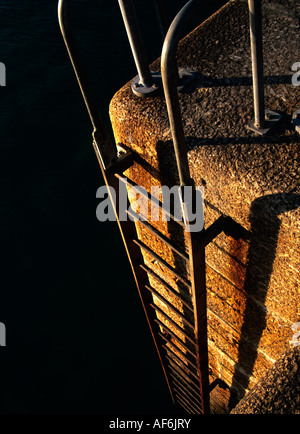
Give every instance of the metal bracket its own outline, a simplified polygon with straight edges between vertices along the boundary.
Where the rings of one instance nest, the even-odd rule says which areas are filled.
[[[102,165],[103,169],[106,170],[111,167],[115,163],[117,158],[116,151],[115,147],[104,125],[102,125],[102,130],[94,130],[92,135],[94,140],[93,141],[95,145],[94,147]]]
[[[149,86],[142,83],[138,74],[133,80],[132,79],[131,88],[134,94],[139,97],[155,97],[163,94],[162,78],[161,73],[157,72],[151,71],[151,75],[153,84]],[[178,73],[178,81],[177,92],[182,92],[194,79],[199,78],[199,74],[195,71],[189,70],[185,68],[179,68]]]
[[[162,78],[160,73],[158,72],[151,71],[152,83],[150,86],[142,83],[140,79],[139,75],[138,75],[133,79],[131,84],[131,88],[134,94],[139,97],[156,96],[162,93]]]
[[[256,126],[255,124],[255,120],[254,118],[248,126],[247,124],[247,128],[262,136],[266,135],[269,131],[277,125],[280,120],[282,116],[276,112],[268,109],[265,109],[265,118],[264,122],[262,126]]]
[[[292,117],[292,123],[295,128],[295,129],[300,135],[300,109],[297,109],[294,113]]]
[[[251,237],[251,233],[240,225],[240,224],[236,222],[230,217],[222,215],[210,225],[210,226],[200,233],[201,238],[201,242],[206,246],[212,242],[217,236],[223,232],[228,236],[230,236],[237,240],[241,238],[248,241]]]

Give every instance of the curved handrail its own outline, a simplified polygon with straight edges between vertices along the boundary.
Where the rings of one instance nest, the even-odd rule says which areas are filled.
[[[180,182],[180,186],[193,185],[193,181],[191,180],[188,162],[186,144],[177,87],[178,83],[178,71],[176,57],[178,44],[183,35],[186,26],[202,3],[200,0],[190,0],[180,11],[176,16],[171,25],[167,33],[163,46],[161,60],[161,71],[164,91],[167,107],[177,164]]]
[[[116,160],[117,156],[116,149],[102,120],[91,90],[89,83],[80,55],[71,27],[69,17],[69,0],[59,0],[58,5],[58,16],[60,28],[78,83],[88,111],[93,128],[93,137],[98,147],[101,161],[104,170],[107,170]]]
[[[153,84],[153,81],[148,62],[137,19],[135,9],[133,4],[133,0],[118,0],[121,12],[126,30],[127,34],[130,44],[133,56],[136,66],[139,78],[139,82],[142,86],[151,88]]]
[[[176,60],[176,55],[178,44],[183,34],[185,26],[193,16],[201,2],[198,0],[190,0],[180,11],[173,21],[166,36],[162,51],[161,62],[161,70],[163,85],[174,146],[180,182],[182,186],[189,184],[193,185],[190,175],[187,156],[187,152],[177,88],[177,84],[178,70]],[[253,77],[254,119],[247,127],[259,134],[264,135],[280,120],[281,116],[277,113],[270,110],[266,110],[264,106],[264,88],[263,65],[262,40],[262,23],[261,0],[248,0],[249,6],[251,41],[251,50]]]

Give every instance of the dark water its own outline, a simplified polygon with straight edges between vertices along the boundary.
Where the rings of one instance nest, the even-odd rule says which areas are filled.
[[[57,24],[57,0],[2,0],[0,4],[0,59],[7,67],[7,87],[0,87],[0,244],[1,248],[0,319],[7,327],[7,347],[0,347],[0,413],[168,413],[175,412],[165,382],[146,322],[117,227],[114,222],[100,223],[96,220],[96,190],[103,183],[91,143],[91,128]],[[74,27],[101,111],[107,122],[107,106],[114,92],[136,74],[116,0],[72,0],[72,13]],[[150,1],[136,2],[141,19],[150,61],[160,54],[160,35],[156,27]],[[186,1],[167,1],[173,15]]]

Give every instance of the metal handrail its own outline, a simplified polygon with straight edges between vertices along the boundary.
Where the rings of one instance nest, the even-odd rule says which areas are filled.
[[[139,84],[145,87],[152,87],[153,81],[151,73],[148,65],[149,65],[141,35],[135,10],[133,0],[118,0],[126,30],[127,34],[130,44],[136,66],[139,77]]]
[[[253,86],[254,108],[254,124],[256,128],[262,128],[265,123],[264,87],[263,64],[262,28],[262,15],[261,0],[249,0],[249,14],[250,32],[251,50],[252,66]]]
[[[281,118],[281,115],[275,112],[265,108],[264,93],[264,79],[263,56],[262,25],[262,9],[261,0],[248,0],[249,14],[250,39],[251,49],[252,72],[253,84],[254,120],[247,126],[257,134],[264,135],[268,133],[270,129],[274,127]]]
[[[117,156],[116,148],[102,120],[90,86],[72,30],[69,17],[69,0],[59,0],[58,5],[58,16],[60,28],[78,83],[85,103],[87,108],[90,119],[93,126],[93,137],[99,150],[99,155],[104,170],[108,169],[116,162]]]
[[[177,88],[178,82],[178,69],[176,59],[176,53],[178,44],[183,35],[185,26],[197,11],[201,5],[199,0],[190,0],[181,10],[177,15],[173,21],[166,36],[162,51],[161,60],[161,71],[164,91],[173,141],[180,181],[181,186],[192,184],[188,163],[186,145],[180,106]],[[264,103],[264,86],[263,63],[262,34],[262,17],[261,0],[249,0],[249,12],[251,44],[251,52],[253,83],[254,109],[254,119],[248,127],[259,134],[264,135],[280,120],[281,116],[276,112],[266,109]]]
[[[155,96],[161,93],[161,74],[150,70],[141,34],[138,20],[135,9],[133,0],[118,0],[122,16],[126,30],[138,74],[132,81],[132,90],[135,95],[143,97],[148,96]],[[163,40],[168,28],[168,24],[163,0],[153,0]]]
[[[196,190],[190,174],[185,137],[178,93],[178,69],[176,59],[178,45],[188,24],[202,4],[201,0],[189,0],[175,18],[167,33],[163,46],[161,62],[161,70],[164,90],[180,181],[180,189],[188,249],[189,275],[194,317],[195,357],[197,363],[201,408],[197,408],[197,412],[209,413],[209,387],[208,364],[206,287],[205,276],[205,246],[226,227],[226,221],[221,217],[208,228],[197,232],[190,232],[188,228],[190,220],[187,210],[193,208],[188,206],[182,193],[185,186],[192,186],[195,194]],[[69,0],[59,0],[58,10],[59,22],[66,46],[93,126],[94,145],[99,158],[106,185],[114,188],[119,199],[119,179],[123,179],[119,172],[127,169],[132,163],[132,155],[129,150],[123,157],[117,158],[115,143],[111,139],[103,123],[91,91],[83,65],[71,30],[68,13]],[[147,248],[147,252],[159,261],[159,256],[139,240],[134,223],[131,219],[124,221],[119,218],[120,204],[118,198],[115,205],[111,196],[112,203],[120,229],[149,325],[172,397],[173,393],[170,381],[168,377],[166,361],[162,355],[158,336],[161,336],[156,325],[158,323],[152,301],[151,288],[147,276],[148,270],[140,264],[144,263],[141,249]],[[254,131],[266,130],[263,88],[261,14],[257,13],[261,7],[260,0],[249,0],[251,38],[255,116],[253,127]],[[148,66],[145,56],[142,62],[137,49],[136,62],[140,70],[138,81],[132,83],[140,85],[147,95],[150,88],[156,89],[151,82],[153,75]],[[133,5],[132,0],[119,0],[120,5],[125,7],[124,12],[125,18],[135,26],[137,22],[134,9],[130,10]],[[132,39],[133,49],[141,42],[138,27]],[[176,248],[156,231],[156,236],[166,242],[176,253]],[[180,275],[172,269],[171,271],[180,281]],[[172,331],[163,324],[168,333],[172,336]],[[155,0],[160,6],[162,0]],[[142,43],[139,49],[143,51]],[[252,11],[251,5],[256,6]],[[188,284],[186,279],[181,281]],[[132,31],[131,24],[128,31]]]
[[[176,58],[178,44],[183,35],[186,26],[197,10],[201,5],[201,0],[190,0],[179,12],[173,21],[166,36],[162,51],[161,60],[161,71],[163,83],[163,87],[166,101],[169,119],[175,152],[180,182],[180,186],[193,185],[190,175],[183,124],[177,87],[178,85],[178,68]]]

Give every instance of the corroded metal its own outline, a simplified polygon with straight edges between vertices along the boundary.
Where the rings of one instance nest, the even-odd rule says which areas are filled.
[[[208,229],[197,232],[190,232],[188,228],[191,221],[189,214],[185,213],[185,222],[178,221],[164,206],[158,199],[140,190],[141,194],[171,218],[173,223],[184,229],[188,247],[188,254],[168,240],[163,233],[146,223],[140,222],[145,230],[165,244],[175,253],[179,255],[190,271],[185,277],[139,239],[137,228],[133,218],[123,221],[119,218],[121,210],[119,200],[120,181],[125,182],[127,187],[136,185],[124,176],[123,172],[133,164],[136,158],[134,152],[128,151],[121,157],[117,155],[115,143],[111,140],[101,119],[84,70],[71,29],[68,14],[68,0],[59,0],[59,21],[64,39],[93,127],[94,147],[105,183],[108,187],[112,187],[116,193],[116,201],[111,197],[113,207],[148,323],[162,367],[173,401],[192,413],[209,413],[209,394],[206,303],[205,264],[205,245],[226,228],[227,219],[220,219]],[[182,26],[188,17],[193,15],[200,2],[195,0],[191,0],[175,19],[168,33],[162,59],[162,67],[164,78],[164,86],[167,103],[181,182],[181,187],[193,184],[190,176],[178,97],[178,74],[175,59],[177,45],[182,31]],[[183,294],[172,289],[165,278],[158,275],[145,264],[144,252],[170,272],[185,289],[184,294],[189,294],[189,302]],[[185,308],[183,313],[170,304],[166,296],[153,288],[149,279],[153,277],[159,281],[166,294],[172,294]],[[167,311],[161,309],[159,305],[154,301],[155,297],[167,307]],[[174,103],[177,108],[177,117],[172,118]],[[169,61],[173,69],[168,69]],[[183,196],[182,203],[184,208],[185,204]]]
[[[198,9],[201,3],[197,0],[190,0],[181,10],[175,18],[172,23],[167,34],[162,51],[161,68],[165,96],[176,158],[178,173],[181,187],[188,186],[195,187],[190,175],[184,131],[177,86],[178,82],[178,69],[176,59],[177,48],[187,23],[194,15]],[[190,221],[190,217],[186,214],[185,199],[182,198],[183,215],[185,215],[185,222],[186,236],[188,245],[190,277],[194,318],[194,330],[195,348],[198,372],[198,383],[201,399],[197,410],[202,413],[209,413],[209,389],[208,366],[207,327],[206,289],[205,274],[205,245],[201,240],[201,232],[190,232],[188,229]]]
[[[140,247],[132,241],[137,238],[136,228],[134,222],[129,219],[122,221],[119,219],[120,209],[118,200],[115,204],[112,197],[110,197],[117,221],[135,280],[139,294],[153,339],[172,398],[174,402],[173,393],[167,373],[166,363],[162,354],[162,341],[159,335],[159,328],[155,322],[156,317],[155,312],[150,305],[153,300],[150,292],[145,288],[145,284],[150,285],[147,273],[140,265],[144,263],[142,253]],[[88,82],[71,29],[68,12],[68,0],[59,0],[58,14],[61,29],[64,39],[78,82],[95,130],[103,135],[104,128],[88,86]],[[108,150],[106,147],[99,146],[95,139],[93,144],[103,177],[106,185],[114,188],[118,199],[120,185],[119,180],[121,179],[119,169],[126,169],[126,163],[131,164],[133,155],[129,152],[122,157],[122,163],[119,167],[118,160],[112,159],[109,165],[106,165],[104,156]],[[106,145],[111,153],[111,141],[107,141]],[[108,191],[110,195],[110,189]]]

